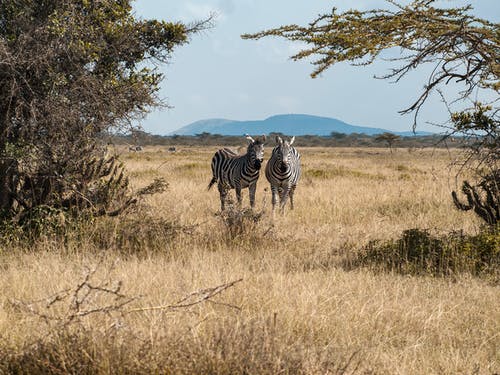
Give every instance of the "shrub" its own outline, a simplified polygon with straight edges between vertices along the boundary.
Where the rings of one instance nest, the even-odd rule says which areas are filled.
[[[259,223],[264,215],[264,211],[255,211],[250,208],[242,208],[238,207],[231,202],[229,202],[226,209],[219,214],[217,214],[220,218],[225,230],[228,239],[232,240],[240,236],[250,235],[256,232]]]
[[[187,25],[182,23],[139,19],[134,13],[131,0],[74,1],[70,0],[1,0],[0,8],[0,215],[22,225],[41,208],[63,209],[76,215],[88,210],[93,216],[118,215],[135,199],[129,196],[128,180],[122,165],[117,158],[108,156],[106,144],[110,134],[130,131],[135,120],[140,119],[153,107],[163,105],[157,94],[164,75],[158,70],[146,66],[170,62],[174,48],[189,43],[189,36],[210,27],[210,19]],[[136,131],[131,134],[137,139],[141,134]]]
[[[101,249],[115,249],[124,254],[142,254],[146,253],[166,251],[178,237],[182,233],[188,233],[192,231],[193,227],[184,226],[173,220],[166,218],[158,217],[145,213],[137,212],[120,218],[101,218],[96,225],[94,231],[90,229],[81,233],[94,248]]]
[[[23,218],[22,222],[0,217],[0,247],[10,248],[14,247],[36,249],[36,243],[41,244],[48,241],[57,243],[59,249],[75,247],[82,248],[81,243],[89,243],[95,248],[100,249],[117,248],[127,253],[162,248],[181,231],[188,229],[179,225],[170,219],[158,218],[151,215],[139,199],[145,196],[160,193],[166,190],[168,185],[163,178],[156,178],[152,183],[123,197],[121,207],[104,215],[86,210],[79,211],[45,205],[38,206],[33,209]],[[115,216],[122,214],[119,219]]]
[[[454,232],[444,235],[432,235],[428,230],[416,229],[405,230],[399,239],[386,241],[372,241],[365,247],[353,264],[360,266],[371,266],[378,270],[392,271],[404,274],[426,274],[436,276],[441,276],[462,273],[470,273],[475,275],[490,274],[498,276],[500,257],[500,231],[497,227],[494,231],[483,231],[476,235],[466,235],[461,232]]]

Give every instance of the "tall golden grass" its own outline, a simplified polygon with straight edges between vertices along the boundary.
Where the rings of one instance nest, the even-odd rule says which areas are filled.
[[[165,177],[170,187],[165,193],[148,197],[142,209],[121,217],[104,219],[82,226],[82,233],[48,236],[28,245],[12,243],[0,249],[0,373],[141,373],[266,374],[289,373],[320,374],[489,374],[500,373],[500,290],[496,281],[460,273],[450,277],[406,276],[393,272],[374,272],[366,268],[345,269],[341,266],[371,241],[397,238],[405,228],[422,228],[438,234],[460,229],[471,234],[478,232],[480,223],[474,216],[455,209],[449,192],[456,186],[449,165],[456,155],[452,150],[399,150],[350,148],[343,149],[299,148],[302,155],[303,175],[296,192],[296,209],[273,219],[270,210],[270,191],[263,175],[258,184],[256,222],[243,222],[241,230],[231,233],[219,212],[220,204],[217,190],[206,191],[211,176],[210,161],[215,149],[189,147],[170,154],[158,147],[122,155],[137,190],[156,177]],[[248,191],[244,194],[244,206],[248,206]]]

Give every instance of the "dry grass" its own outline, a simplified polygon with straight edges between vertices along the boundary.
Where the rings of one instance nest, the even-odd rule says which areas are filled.
[[[480,223],[472,216],[454,209],[450,194],[454,182],[448,168],[451,156],[446,152],[429,150],[410,152],[401,149],[391,154],[385,149],[302,149],[304,176],[296,191],[296,209],[272,220],[269,207],[270,197],[264,177],[258,185],[258,221],[242,222],[241,230],[229,233],[220,214],[218,192],[205,190],[210,177],[210,161],[215,149],[194,148],[171,154],[152,147],[144,152],[123,155],[137,189],[159,176],[170,182],[168,192],[148,198],[149,211],[140,215],[140,225],[127,232],[127,218],[119,218],[94,225],[95,234],[67,239],[65,244],[48,238],[31,249],[0,248],[0,373],[176,373],[259,374],[294,373],[317,374],[492,374],[500,372],[500,288],[486,279],[462,275],[451,278],[414,277],[388,273],[374,273],[364,269],[346,271],[339,265],[372,240],[396,238],[405,228],[425,228],[438,233],[461,229],[467,233],[476,233]],[[98,310],[62,326],[42,318],[25,307],[27,303],[76,288],[86,276],[85,268],[97,266],[93,284],[122,281],[121,295],[134,300],[117,309],[102,309],[119,301],[112,293],[91,295],[89,304]],[[170,307],[191,293],[243,279],[235,285],[202,302],[180,309]],[[37,302],[35,311],[55,315],[64,323],[71,309],[70,299],[51,304]],[[103,227],[118,239],[111,242],[101,238]],[[244,205],[248,207],[248,194],[245,190]]]

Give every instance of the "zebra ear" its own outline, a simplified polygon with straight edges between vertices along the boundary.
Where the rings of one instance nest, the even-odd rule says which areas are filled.
[[[280,144],[280,146],[283,142],[283,141],[280,136],[276,136],[276,143]]]
[[[245,135],[246,139],[252,143],[256,142],[254,140],[250,135],[246,134]]]
[[[290,147],[293,143],[295,139],[295,136],[293,136],[290,141],[289,143]]]
[[[262,136],[262,142],[263,144],[266,140],[266,136],[264,133]]]

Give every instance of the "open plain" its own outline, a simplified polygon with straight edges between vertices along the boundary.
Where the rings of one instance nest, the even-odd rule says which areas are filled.
[[[169,185],[165,192],[147,197],[136,209],[115,218],[102,218],[62,235],[49,234],[31,243],[4,243],[0,249],[0,373],[121,373],[276,374],[281,373],[336,374],[500,374],[500,291],[497,279],[460,273],[447,276],[409,275],[357,266],[353,260],[371,241],[398,238],[405,229],[420,228],[438,234],[457,230],[469,234],[477,233],[481,224],[473,214],[456,210],[449,193],[456,188],[452,163],[456,156],[455,150],[431,149],[337,148],[300,148],[300,138],[295,143],[302,156],[303,174],[295,194],[296,208],[272,219],[269,187],[262,172],[258,185],[256,213],[236,224],[220,213],[218,189],[206,190],[211,177],[210,160],[216,148],[178,147],[175,153],[160,147],[146,147],[141,153],[117,149],[130,174],[131,188],[138,189],[163,176]],[[243,207],[248,207],[248,191],[244,190]],[[266,146],[266,158],[270,156],[271,145]]]

